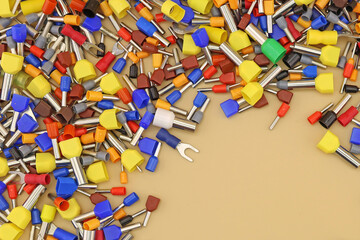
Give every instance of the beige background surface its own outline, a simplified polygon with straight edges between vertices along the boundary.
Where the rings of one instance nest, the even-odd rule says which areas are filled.
[[[306,119],[313,112],[322,108],[332,101],[337,102],[340,98],[338,92],[342,79],[342,71],[330,67],[329,70],[334,72],[335,94],[323,95],[312,89],[298,89],[293,91],[294,95],[289,112],[278,124],[272,132],[268,129],[276,114],[277,110],[281,104],[273,94],[265,93],[270,105],[260,109],[252,109],[227,119],[218,104],[229,98],[229,94],[206,94],[212,99],[203,120],[194,133],[173,129],[170,132],[180,138],[183,142],[191,144],[200,150],[200,153],[187,152],[194,160],[193,164],[180,157],[177,151],[164,144],[160,153],[158,168],[154,174],[145,170],[142,174],[137,172],[128,174],[130,182],[126,185],[128,193],[135,191],[142,200],[125,210],[129,215],[144,208],[147,196],[151,194],[162,199],[158,209],[152,214],[148,227],[133,231],[135,239],[157,240],[204,239],[284,240],[288,239],[301,240],[306,239],[329,240],[354,240],[360,238],[360,208],[359,171],[336,155],[327,155],[316,148],[316,144],[327,131],[318,124],[310,125]],[[349,141],[351,130],[355,125],[351,123],[345,128],[336,122],[330,129],[339,136],[343,146],[349,149]],[[119,185],[120,164],[109,163],[107,164],[111,181],[99,184],[99,188],[108,188]],[[189,110],[196,92],[191,88],[175,106]],[[92,210],[93,206],[90,200],[76,192],[75,197],[81,205],[83,213]],[[71,223],[65,221],[57,214],[54,224],[74,233]],[[113,206],[120,204],[124,198],[108,195]],[[143,135],[154,138],[159,128],[152,127]],[[37,205],[40,210],[43,203],[52,204],[49,199],[43,196]],[[360,101],[356,93],[350,103],[356,106]],[[107,51],[112,48],[113,41],[107,38]],[[152,71],[151,61],[147,61],[145,71]],[[47,192],[54,192],[54,179]],[[134,23],[132,19],[126,17],[123,21],[127,23]],[[21,239],[28,239],[28,230]],[[143,216],[133,220],[142,222]],[[112,26],[107,22],[106,26],[113,30]],[[17,203],[23,203],[24,195]],[[344,47],[344,40],[339,46]]]

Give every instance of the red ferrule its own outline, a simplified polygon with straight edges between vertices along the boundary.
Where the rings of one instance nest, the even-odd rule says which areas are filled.
[[[118,33],[118,35],[126,41],[128,42],[132,39],[132,35],[131,34],[126,28],[122,27],[117,33]]]
[[[55,61],[54,65],[62,74],[66,74],[67,73],[66,68],[62,65],[61,64],[58,60],[56,61]]]
[[[176,43],[176,39],[175,36],[172,35],[165,38],[170,42],[172,43],[170,44],[175,44]]]
[[[213,75],[217,73],[217,70],[215,66],[213,65],[211,66],[207,69],[204,71],[203,75],[205,79],[210,79]]]
[[[225,57],[227,56],[222,54],[220,55],[213,55],[212,58],[213,64],[214,66],[218,66],[220,62],[224,61],[227,57]]]
[[[42,11],[44,14],[49,15],[53,13],[57,4],[57,1],[55,0],[46,0],[43,5],[42,7]]]
[[[356,107],[352,106],[349,109],[338,117],[338,120],[341,125],[345,127],[346,126],[347,126],[358,113],[359,112]]]
[[[87,129],[85,128],[79,128],[75,130],[75,137],[79,137],[87,133]]]
[[[130,93],[127,88],[123,88],[117,91],[117,96],[121,99],[124,104],[130,104],[128,103],[132,102],[132,97]]]
[[[51,179],[49,174],[39,174],[41,175],[35,174],[26,174],[24,180],[26,184],[35,184],[48,185],[50,183]]]
[[[23,189],[26,193],[30,195],[35,188],[36,188],[38,184],[27,184]]]
[[[283,37],[278,40],[281,45],[283,46],[290,42],[288,38],[286,37],[288,36],[285,36]]]
[[[95,240],[105,240],[105,236],[104,235],[103,230],[96,230],[95,235]]]
[[[136,122],[132,121],[128,121],[127,123],[129,126],[129,127],[133,133],[136,133],[139,128],[139,126]]]
[[[158,13],[160,14],[156,14],[155,17],[155,21],[158,23],[165,21],[167,21],[163,18],[164,14],[162,13]]]
[[[257,7],[255,8],[254,9],[252,13],[254,16],[255,17],[259,17],[265,15],[260,13],[259,12],[259,11]]]
[[[350,78],[352,73],[354,69],[354,65],[350,63],[346,63],[344,67],[343,73],[343,77],[346,78]]]
[[[227,87],[227,85],[226,84],[223,84],[219,85],[215,85],[212,87],[212,91],[215,93],[224,93],[228,92]]]
[[[294,38],[296,40],[300,39],[302,35],[301,34],[295,27],[293,23],[289,17],[284,18],[286,19],[287,25],[290,32]]]
[[[316,111],[316,112],[312,114],[312,115],[307,118],[310,124],[312,124],[312,125],[321,119],[322,115],[323,114],[319,111]]]
[[[86,40],[87,39],[86,36],[85,36],[79,32],[73,29],[70,25],[66,24],[65,25],[61,31],[61,35],[62,34],[69,37],[73,40],[79,45],[81,46]]]
[[[44,56],[45,51],[41,49],[35,45],[32,45],[30,48],[30,52],[37,57],[41,59],[43,59],[43,54]]]
[[[220,81],[221,83],[229,85],[234,84],[236,83],[236,79],[235,74],[234,72],[229,72],[227,73],[223,73],[220,77]]]
[[[280,117],[284,117],[288,110],[289,110],[290,106],[288,104],[284,103],[282,103],[282,104],[279,109],[278,108],[277,115]]]
[[[54,139],[56,139],[59,135],[58,125],[57,122],[54,122],[46,124],[47,133],[49,137],[49,138]]]
[[[136,11],[139,12],[144,8],[144,5],[142,3],[138,3],[136,7],[135,8]]]
[[[55,122],[49,117],[48,117],[43,120],[44,124],[47,124]]]
[[[56,97],[61,100],[62,98],[62,90],[61,92],[60,88],[56,88],[54,91]]]
[[[96,64],[95,66],[103,73],[105,73],[109,67],[112,62],[113,62],[116,57],[116,56],[111,53],[112,52],[107,52],[104,57],[99,60]]]
[[[84,7],[85,7],[86,3],[80,0],[72,0],[70,4],[70,8],[79,12],[82,12]]]
[[[110,193],[113,195],[126,195],[126,188],[124,187],[113,187],[112,189],[111,187]]]
[[[9,198],[12,199],[16,199],[18,195],[17,188],[16,184],[9,184],[8,186],[7,184],[7,189]]]

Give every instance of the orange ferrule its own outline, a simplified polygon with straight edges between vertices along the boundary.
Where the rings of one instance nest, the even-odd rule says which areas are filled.
[[[228,0],[213,0],[215,6],[218,8],[225,4]]]
[[[177,88],[182,86],[188,83],[189,81],[185,74],[183,73],[173,79],[173,83]]]
[[[241,98],[242,96],[241,89],[242,91],[243,87],[240,87],[232,89],[231,88],[230,92],[233,100],[236,100]]]
[[[125,209],[122,209],[118,210],[118,211],[114,213],[113,218],[116,220],[118,220],[126,216],[127,215],[125,211],[123,210]]]
[[[113,13],[113,12],[108,3],[108,1],[102,1],[100,4],[100,8],[105,16],[108,17],[112,15]]]
[[[150,22],[151,21],[155,18],[154,17],[149,10],[145,7],[143,8],[139,11],[140,16],[144,17],[146,20]]]
[[[355,24],[355,31],[358,33],[360,33],[360,23],[356,23],[358,24]]]
[[[22,140],[23,144],[31,144],[35,143],[35,138],[39,135],[32,133],[22,133]]]
[[[90,231],[95,229],[99,227],[100,226],[100,222],[97,218],[93,218],[83,223],[83,226],[84,230],[88,230]]]
[[[70,53],[71,61],[71,65],[75,65],[75,64],[77,61],[76,56],[74,52],[72,52]]]
[[[133,63],[138,63],[140,59],[139,60],[139,56],[138,58],[137,55],[132,52],[129,52],[127,56],[130,58],[128,59],[131,59]]]
[[[158,99],[155,106],[157,108],[161,108],[167,110],[169,110],[171,106],[171,105],[170,103],[160,99]]]
[[[119,162],[117,161],[121,160],[121,156],[118,152],[114,147],[111,147],[106,150],[110,155],[110,160],[114,163]]]
[[[95,134],[94,132],[90,132],[90,133],[83,134],[80,138],[81,142],[86,145],[87,144],[95,143]]]
[[[264,13],[267,15],[273,15],[274,13],[274,0],[264,0],[263,3],[264,9]]]
[[[153,67],[156,68],[160,68],[162,61],[162,57],[164,56],[160,53],[155,53],[153,54],[152,55]]]
[[[47,133],[49,137],[49,138],[54,139],[58,137],[59,135],[59,131],[57,122],[54,122],[46,124],[46,127]]]
[[[128,179],[127,174],[125,171],[121,171],[120,176],[120,183],[123,184],[127,184],[128,183]]]
[[[289,80],[301,80],[302,79],[302,75],[299,73],[290,73],[289,76]]]
[[[100,125],[98,125],[95,132],[95,141],[101,143],[99,142],[104,142],[107,132],[107,129]]]
[[[235,10],[239,8],[239,1],[237,0],[228,0],[230,8],[233,10]]]
[[[146,40],[146,42],[151,44],[155,46],[158,46],[160,42],[158,39],[150,37],[147,37]]]
[[[244,86],[248,83],[244,80],[241,80],[240,83],[240,85]]]
[[[55,70],[51,72],[50,77],[55,80],[55,82],[59,84],[59,86],[61,82],[61,78],[63,75],[61,72],[56,69]]]
[[[143,51],[139,51],[141,52],[137,52],[136,54],[139,59],[142,59],[147,57],[150,56],[150,53]]]
[[[69,139],[70,139],[74,137],[75,137],[75,126],[74,126],[70,124],[66,125],[64,128],[64,133],[63,131],[64,138]]]
[[[311,22],[313,21],[304,21],[300,16],[297,21],[298,24],[305,28],[307,28],[311,26]]]
[[[80,24],[80,16],[78,15],[65,15],[64,18],[64,23],[67,24],[77,26],[81,25]]]
[[[254,52],[254,49],[252,45],[251,45],[247,47],[242,49],[242,51],[241,49],[242,54],[246,55],[244,54],[249,54]]]
[[[89,101],[93,101],[97,102],[102,100],[103,98],[103,94],[101,92],[93,91],[87,91],[86,95],[86,99]]]
[[[355,68],[352,72],[350,79],[350,80],[355,82],[357,79],[358,74],[358,70],[356,69]]]
[[[24,71],[32,77],[34,78],[38,76],[42,73],[41,70],[37,68],[31,64],[27,64],[24,70]]]
[[[66,211],[69,207],[69,202],[61,197],[57,197],[56,199],[55,197],[54,204],[55,206],[62,211]]]
[[[58,239],[50,235],[47,235],[46,240],[58,240]]]
[[[210,25],[213,27],[224,27],[225,23],[224,17],[211,17],[210,20]]]
[[[322,10],[323,9],[328,5],[329,1],[330,0],[317,0],[315,3],[316,6]],[[354,11],[356,7],[352,10]]]

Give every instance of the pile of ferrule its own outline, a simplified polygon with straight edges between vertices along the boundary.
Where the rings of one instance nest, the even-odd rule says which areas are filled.
[[[215,0],[162,1],[146,0],[133,1],[121,0],[38,0],[14,1],[4,0],[0,10],[0,51],[2,84],[0,94],[0,149],[4,156],[0,161],[0,238],[6,240],[19,239],[31,220],[31,235],[24,238],[51,239],[133,239],[130,231],[146,226],[151,212],[157,209],[159,198],[152,196],[148,197],[145,209],[127,214],[123,209],[134,204],[139,198],[136,193],[127,194],[124,185],[128,180],[127,174],[136,171],[142,172],[142,165],[148,172],[155,172],[159,162],[159,156],[163,141],[187,160],[194,161],[184,153],[188,149],[199,152],[194,146],[183,142],[169,131],[176,133],[173,128],[194,132],[202,120],[210,101],[205,92],[230,94],[230,98],[219,105],[227,118],[253,108],[261,108],[269,104],[265,94],[275,94],[280,102],[275,120],[270,124],[270,130],[289,111],[294,88],[315,88],[320,94],[334,93],[333,67],[343,69],[340,92],[343,96],[336,105],[332,103],[307,118],[311,124],[318,122],[328,130],[336,120],[343,126],[353,123],[360,124],[356,117],[358,106],[353,106],[341,113],[353,94],[359,91],[358,86],[348,83],[357,81],[359,56],[358,33],[360,33],[360,3],[355,1],[297,0],[257,0],[253,1]],[[329,130],[317,146],[326,153],[337,153],[358,168],[360,161],[352,153],[360,154],[360,128],[354,128],[351,137],[351,153],[341,146],[337,137]],[[110,180],[107,168],[120,163],[120,185],[101,190],[97,185]],[[70,221],[76,230],[71,233],[57,227],[53,221],[57,211],[63,219]],[[94,206],[93,211],[84,213],[76,199],[77,194],[86,195]],[[106,192],[115,195],[127,195],[120,204],[107,201]],[[150,126],[157,126],[157,134],[150,137],[143,136]],[[38,199],[45,196],[53,203],[35,207]],[[193,100],[192,106],[178,106],[182,97]],[[348,41],[344,49],[335,46],[341,36]],[[56,188],[44,193],[53,176],[56,180]],[[147,214],[141,223],[128,224],[143,213]],[[18,195],[29,194],[25,202],[17,204]],[[141,152],[149,156],[147,162]]]

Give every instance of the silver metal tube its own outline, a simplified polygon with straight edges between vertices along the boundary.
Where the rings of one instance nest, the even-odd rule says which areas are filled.
[[[173,127],[176,128],[180,129],[185,130],[195,131],[196,127],[196,123],[175,118],[173,122]]]
[[[273,68],[268,72],[266,74],[263,78],[259,83],[263,88],[271,82],[282,70],[280,66],[275,66],[277,67]]]
[[[81,164],[80,159],[79,157],[73,157],[69,159],[72,167],[74,171],[75,176],[78,183],[78,185],[83,185],[88,183],[88,181],[84,170]]]
[[[110,144],[116,148],[116,149],[122,153],[126,150],[121,144],[119,140],[118,140],[114,134],[108,131],[106,137],[106,138]]]
[[[125,227],[122,227],[121,230],[123,232],[127,232],[137,228],[140,228],[142,226],[141,223],[134,223],[136,224],[129,225]]]
[[[94,231],[83,230],[83,240],[95,240],[95,231],[93,230]]]
[[[247,34],[261,45],[264,44],[264,43],[267,39],[266,35],[262,32],[252,23],[250,23],[245,29],[245,31]]]
[[[61,159],[61,156],[57,140],[57,138],[53,138],[55,139],[51,139],[52,144],[53,148],[53,151],[55,159]]]
[[[348,92],[347,94],[343,96],[341,100],[334,106],[333,112],[337,115],[341,110],[347,103],[351,98],[352,97]]]
[[[99,123],[99,117],[93,117],[91,118],[79,119],[74,122],[74,125],[95,125]]]
[[[32,224],[29,238],[30,240],[34,240],[35,239],[36,227],[37,226],[33,225]]]
[[[132,140],[130,141],[130,145],[135,146],[139,140],[141,136],[145,129],[141,127],[139,127],[139,128],[133,136]]]
[[[37,186],[28,197],[25,202],[24,201],[23,207],[30,211],[34,206],[42,194],[45,192],[46,188],[46,187],[40,184],[40,185]]]
[[[160,96],[165,94],[176,87],[175,86],[173,83],[171,83],[169,84],[158,91],[158,93]]]
[[[13,145],[21,135],[21,133],[18,129],[8,140],[5,144],[6,147],[9,147]]]
[[[88,212],[76,217],[76,218],[73,219],[73,221],[77,222],[81,222],[85,220],[90,218],[95,217],[95,212],[93,211],[89,212]]]
[[[202,25],[204,24],[209,25],[210,23],[210,19],[194,19],[191,21],[192,25]]]
[[[88,197],[91,197],[91,194],[83,190],[79,189],[76,190],[76,191]]]
[[[306,81],[289,81],[288,84],[288,88],[300,88],[311,87],[315,87],[315,81],[308,81],[304,80]]]
[[[224,18],[226,23],[228,26],[230,31],[233,32],[237,31],[238,30],[230,9],[228,4],[223,4],[219,9]]]
[[[355,156],[349,152],[344,148],[341,145],[340,147],[336,149],[336,153],[344,159],[348,161],[350,163],[357,168],[360,166],[360,160]]]
[[[290,46],[293,50],[295,52],[301,53],[302,54],[306,54],[311,56],[318,57],[321,55],[321,49],[313,47],[307,46],[301,44],[296,43]]]
[[[7,101],[9,98],[11,86],[13,81],[13,77],[14,75],[6,73],[4,75],[2,86],[0,98],[0,100],[5,101]]]
[[[157,38],[157,39],[167,47],[169,47],[171,44],[169,41],[160,34],[158,32],[154,32],[153,37]]]
[[[291,0],[281,5],[277,10],[272,17],[274,19],[278,18],[279,17],[288,10],[296,5],[295,0]]]
[[[224,53],[231,61],[235,63],[235,65],[239,66],[244,60],[237,52],[233,50],[227,42],[223,42],[220,46],[220,48]]]
[[[187,116],[188,112],[187,114],[187,111],[176,107],[171,106],[170,109],[170,111],[172,111],[181,115],[186,116]]]
[[[61,110],[61,107],[57,101],[51,94],[52,93],[48,93],[43,97],[48,100],[49,103],[55,110],[57,112]]]

